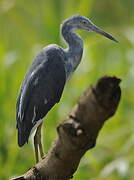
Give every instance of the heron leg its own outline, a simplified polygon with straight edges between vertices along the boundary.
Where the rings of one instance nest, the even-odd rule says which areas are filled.
[[[38,140],[40,153],[41,158],[45,157],[44,156],[44,152],[43,147],[41,141],[41,131],[42,123],[41,123],[38,128]]]
[[[38,146],[38,136],[37,129],[34,137],[34,147],[35,151],[36,163],[39,161]]]
[[[39,154],[38,149],[40,151],[40,155],[42,159],[44,157],[44,153],[43,148],[41,141],[41,132],[42,122],[37,128],[34,138],[34,146],[35,150],[36,164],[39,160]]]

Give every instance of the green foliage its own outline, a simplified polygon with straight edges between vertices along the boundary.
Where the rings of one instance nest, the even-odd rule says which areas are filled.
[[[85,44],[83,59],[79,67],[65,89],[60,104],[55,106],[53,110],[48,115],[46,119],[44,128],[45,136],[44,135],[45,151],[47,152],[52,142],[56,137],[56,127],[58,123],[66,117],[82,92],[89,84],[94,84],[98,78],[106,74],[120,77],[122,80],[121,86],[122,90],[122,98],[116,115],[107,122],[101,132],[98,138],[96,147],[85,155],[80,164],[79,169],[75,175],[74,180],[88,179],[93,180],[132,180],[134,176],[134,156],[133,152],[134,146],[134,123],[133,119],[134,115],[134,65],[134,40],[133,36],[134,28],[134,13],[133,9],[134,3],[132,0],[120,0],[116,1],[110,0],[103,0],[99,1],[91,0],[48,0],[50,1],[40,0],[37,1],[33,0],[24,1],[6,0],[0,0],[0,100],[1,104],[0,111],[0,179],[5,180],[14,175],[21,174],[31,167],[34,162],[34,157],[31,140],[29,140],[29,144],[20,149],[17,145],[17,133],[15,128],[16,124],[15,119],[15,108],[16,100],[20,85],[30,64],[37,53],[44,46],[51,43],[56,43],[65,47],[59,32],[59,27],[62,20],[73,14],[81,14],[90,17],[96,24],[117,37],[120,43],[115,43],[105,38],[95,34],[86,32],[80,32]]]

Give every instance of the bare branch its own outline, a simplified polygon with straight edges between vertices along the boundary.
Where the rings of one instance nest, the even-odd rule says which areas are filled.
[[[121,95],[121,91],[119,86],[120,80],[115,77],[110,77],[106,76],[98,80],[96,86],[91,86],[83,93],[78,102],[74,107],[69,115],[64,122],[59,125],[57,129],[58,134],[58,138],[52,145],[51,149],[43,160],[42,160],[22,176],[12,179],[13,180],[68,180],[72,178],[75,171],[77,170],[80,160],[86,151],[94,147],[96,143],[96,139],[101,128],[106,120],[112,116],[115,112],[117,108]]]

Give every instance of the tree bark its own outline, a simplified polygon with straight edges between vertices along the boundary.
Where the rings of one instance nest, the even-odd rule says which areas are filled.
[[[64,121],[57,127],[58,137],[56,141],[53,144],[50,150],[47,154],[45,158],[43,159],[32,168],[23,175],[12,179],[13,180],[68,180],[72,178],[74,173],[77,169],[81,158],[86,152],[88,150],[94,147],[96,143],[96,139],[100,130],[104,124],[104,122],[114,114],[116,110],[120,100],[121,92],[119,85],[121,80],[115,77],[105,76],[98,80],[97,84],[86,89],[86,90],[79,99],[79,100],[72,110],[68,116],[65,121]]]

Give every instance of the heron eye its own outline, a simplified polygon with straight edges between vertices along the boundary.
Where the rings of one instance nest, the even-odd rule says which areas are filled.
[[[83,24],[86,25],[88,23],[85,21],[83,21]]]

